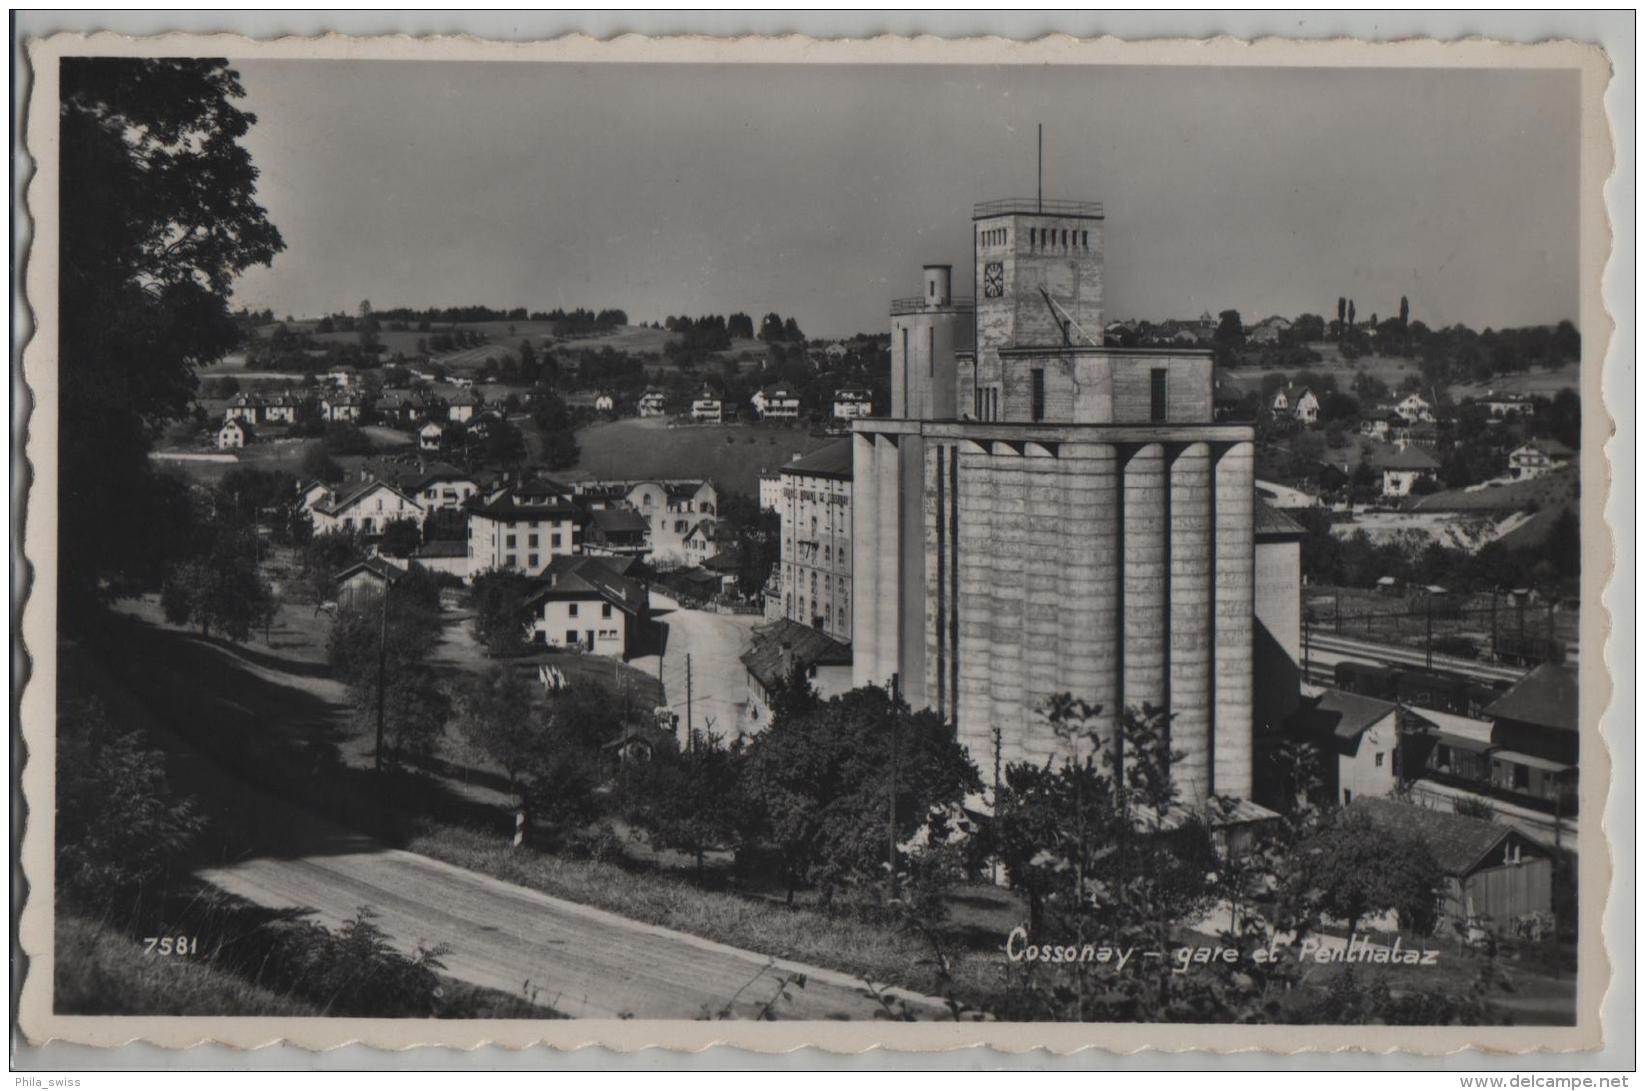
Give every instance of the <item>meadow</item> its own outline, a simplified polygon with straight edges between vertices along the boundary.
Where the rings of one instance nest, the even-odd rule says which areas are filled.
[[[576,434],[582,452],[577,466],[556,475],[567,480],[665,478],[706,478],[714,481],[718,488],[757,497],[760,473],[779,469],[797,454],[807,454],[841,438],[814,435],[809,426],[760,423],[673,426],[664,418],[628,418],[587,427]]]

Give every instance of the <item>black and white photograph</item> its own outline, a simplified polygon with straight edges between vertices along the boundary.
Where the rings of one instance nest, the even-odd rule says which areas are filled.
[[[482,1021],[852,1022],[1315,1027],[1315,1042],[1420,1028],[1514,1049],[1594,1040],[1607,874],[1603,587],[1610,555],[1599,373],[1611,330],[1594,298],[1592,114],[1604,56],[1562,46],[1508,63],[1029,63],[762,63],[418,52],[353,55],[206,37],[149,51],[83,39],[38,52],[31,148],[50,143],[48,269],[29,456],[45,640],[28,649],[47,720],[25,725],[46,794],[28,801],[44,854],[29,883],[51,957],[33,961],[48,1016],[397,1020],[441,1042]]]

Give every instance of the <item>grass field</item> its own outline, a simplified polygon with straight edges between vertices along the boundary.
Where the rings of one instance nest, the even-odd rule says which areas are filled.
[[[686,425],[671,428],[664,418],[629,418],[584,428],[576,436],[582,452],[577,467],[557,474],[566,480],[664,478],[708,478],[721,489],[757,496],[760,472],[779,469],[797,454],[807,454],[840,438],[813,435],[808,427],[776,424]]]
[[[1574,500],[1579,493],[1575,469],[1565,469],[1534,479],[1485,488],[1472,492],[1460,489],[1438,492],[1422,498],[1413,506],[1419,511],[1519,511],[1534,503],[1541,509]]]
[[[1293,376],[1305,371],[1334,378],[1339,390],[1351,393],[1354,377],[1360,372],[1366,372],[1383,382],[1393,394],[1410,375],[1420,375],[1420,364],[1412,358],[1389,356],[1366,356],[1353,361],[1345,360],[1334,343],[1322,342],[1309,345],[1323,357],[1320,362],[1292,368],[1271,368],[1254,364],[1218,369],[1218,378],[1225,385],[1241,390],[1260,390],[1263,376],[1272,372]],[[1564,387],[1579,387],[1580,364],[1572,363],[1559,368],[1498,377],[1486,383],[1452,385],[1449,390],[1453,401],[1482,396],[1489,390],[1499,393],[1524,393],[1550,396]]]

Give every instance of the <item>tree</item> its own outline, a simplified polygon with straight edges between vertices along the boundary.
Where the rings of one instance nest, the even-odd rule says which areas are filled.
[[[566,469],[575,466],[580,456],[580,449],[576,441],[575,428],[569,409],[563,399],[553,392],[539,389],[534,396],[532,418],[542,437],[544,445],[543,461],[550,470]]]
[[[373,596],[339,611],[328,640],[328,662],[349,685],[358,724],[366,730],[375,727],[379,699],[382,703],[386,760],[426,757],[434,752],[449,712],[449,697],[438,686],[427,664],[440,635],[438,588],[431,575],[414,568],[396,579],[385,603]]]
[[[495,667],[483,675],[467,677],[453,693],[453,705],[456,709],[455,726],[465,740],[488,759],[502,769],[512,792],[522,792],[522,776],[543,743],[543,724],[532,715],[530,687],[518,671]]]
[[[888,793],[894,790],[897,840],[901,844],[923,829],[937,841],[946,838],[944,813],[981,788],[980,776],[949,726],[932,711],[911,712],[905,702],[874,686],[858,688],[797,715],[779,715],[748,749],[743,788],[758,816],[758,835],[776,849],[790,900],[801,883],[819,884],[826,905],[840,884],[879,879],[886,856]],[[894,782],[890,743],[897,738]]]
[[[422,530],[413,519],[394,519],[384,526],[378,545],[379,551],[386,555],[399,558],[410,557],[422,544]]]
[[[1400,297],[1398,321],[1402,330],[1408,329],[1409,325],[1409,305],[1408,298],[1403,295]]]
[[[1299,876],[1315,892],[1314,913],[1346,921],[1350,944],[1360,921],[1367,916],[1392,910],[1398,912],[1402,927],[1422,931],[1431,928],[1437,907],[1442,876],[1425,841],[1403,837],[1375,825],[1368,815],[1346,808],[1322,830],[1301,844],[1296,861]]]
[[[719,735],[700,732],[684,752],[672,746],[655,746],[650,760],[640,762],[626,775],[623,790],[628,816],[656,847],[691,853],[698,873],[702,872],[706,850],[730,843],[743,824],[743,806],[739,793],[739,764],[742,750],[726,747]]]
[[[257,171],[240,142],[256,119],[232,104],[244,94],[237,74],[220,59],[78,57],[60,62],[59,422],[59,534],[60,608],[71,621],[80,605],[97,599],[101,582],[129,570],[132,558],[149,550],[134,539],[167,532],[148,517],[156,477],[146,456],[158,428],[185,415],[195,384],[195,368],[229,352],[242,336],[226,302],[237,276],[252,265],[269,264],[285,244],[255,199]],[[118,536],[105,532],[111,524],[130,529]]]
[[[1354,302],[1351,298],[1348,303],[1346,331],[1355,327],[1356,321],[1356,307]]]
[[[172,870],[203,826],[194,801],[177,794],[169,784],[164,757],[139,732],[117,728],[100,699],[65,689],[58,721],[58,776],[56,834],[59,889],[93,905],[109,905],[117,899],[135,895]]]
[[[530,580],[515,570],[502,569],[483,572],[477,575],[472,582],[475,636],[491,656],[500,657],[517,653],[523,647],[523,601],[531,586]]]
[[[1337,315],[1334,331],[1334,335],[1339,338],[1343,336],[1346,331],[1348,322],[1347,315],[1347,301],[1345,297],[1339,296],[1336,309]]]
[[[1221,312],[1218,325],[1213,336],[1213,347],[1216,361],[1219,366],[1228,366],[1236,361],[1238,350],[1245,345],[1244,327],[1238,311],[1230,309]]]

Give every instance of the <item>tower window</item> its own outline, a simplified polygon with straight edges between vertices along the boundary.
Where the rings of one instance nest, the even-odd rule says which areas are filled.
[[[1033,368],[1031,372],[1031,420],[1038,423],[1044,419],[1045,411],[1045,391],[1044,368]]]
[[[1164,422],[1167,418],[1166,390],[1167,386],[1166,379],[1167,373],[1165,369],[1158,368],[1150,370],[1150,421],[1155,422]]]

